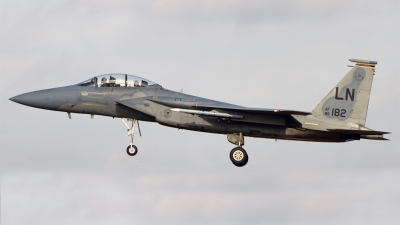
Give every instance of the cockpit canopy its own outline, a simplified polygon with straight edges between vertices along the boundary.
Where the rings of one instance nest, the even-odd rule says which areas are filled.
[[[140,87],[157,86],[161,86],[156,83],[146,79],[137,76],[125,74],[103,74],[105,75],[100,75],[79,83],[78,86],[99,87]]]

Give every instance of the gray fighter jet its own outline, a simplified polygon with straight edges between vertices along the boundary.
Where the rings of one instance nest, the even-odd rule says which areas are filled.
[[[174,128],[221,134],[227,135],[228,141],[237,146],[230,151],[230,158],[234,165],[240,167],[246,165],[249,157],[243,148],[245,136],[251,137],[318,142],[344,142],[363,139],[386,140],[383,136],[386,132],[372,130],[365,127],[367,111],[376,61],[350,59],[350,61],[356,63],[342,79],[311,112],[279,109],[253,108],[244,107],[185,94],[169,90],[154,82],[140,77],[126,74],[108,74],[97,76],[75,85],[30,92],[13,97],[9,100],[25,105],[43,109],[66,112],[71,119],[71,113],[98,115],[121,118],[128,128],[128,134],[131,138],[131,142],[126,151],[131,156],[137,155],[138,149],[133,143],[133,139],[136,124],[140,133],[139,121],[156,122],[160,124]],[[127,124],[131,122],[131,127]]]

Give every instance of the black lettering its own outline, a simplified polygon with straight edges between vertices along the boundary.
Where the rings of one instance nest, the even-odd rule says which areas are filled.
[[[355,89],[352,89],[352,93],[350,93],[350,91],[347,87],[346,89],[346,100],[347,102],[349,96],[352,102],[353,100],[354,102],[354,95]]]
[[[334,114],[335,116],[339,116],[340,112],[340,109],[336,108],[334,112]]]
[[[339,100],[343,100],[343,98],[338,97],[338,87],[336,87],[335,99]]]
[[[341,111],[340,117],[345,117],[345,115],[343,115],[347,112],[345,111],[347,110],[343,109]]]

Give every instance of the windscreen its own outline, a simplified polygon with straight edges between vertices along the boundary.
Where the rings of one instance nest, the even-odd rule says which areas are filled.
[[[103,87],[147,87],[156,85],[160,86],[156,83],[151,81],[137,76],[125,74],[103,74],[105,75],[100,75],[82,82],[77,85],[82,86]]]

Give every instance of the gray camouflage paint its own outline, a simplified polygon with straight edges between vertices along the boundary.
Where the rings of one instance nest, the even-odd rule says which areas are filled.
[[[245,136],[264,138],[324,142],[342,142],[360,139],[362,135],[328,131],[328,129],[349,129],[353,127],[332,121],[345,121],[349,119],[357,101],[361,102],[361,107],[355,111],[361,115],[366,114],[366,108],[368,104],[370,86],[372,82],[372,70],[367,72],[357,64],[339,83],[335,88],[340,91],[334,93],[335,87],[314,110],[313,114],[287,111],[293,114],[286,114],[280,110],[248,108],[167,90],[159,85],[153,85],[145,87],[103,87],[74,85],[32,92],[13,97],[9,100],[32,107],[71,113],[79,113],[122,118],[128,118],[152,122],[171,127],[196,131],[223,134],[241,133]],[[230,118],[207,116],[172,111],[171,108],[178,108],[196,110],[206,110],[224,114],[238,115],[238,118]],[[328,115],[321,116],[323,109],[339,108],[346,110],[344,117]],[[365,99],[359,99],[358,91],[362,89],[362,84],[370,82],[363,89],[369,91]],[[354,94],[345,93],[354,89]],[[364,78],[371,75],[370,79]]]

